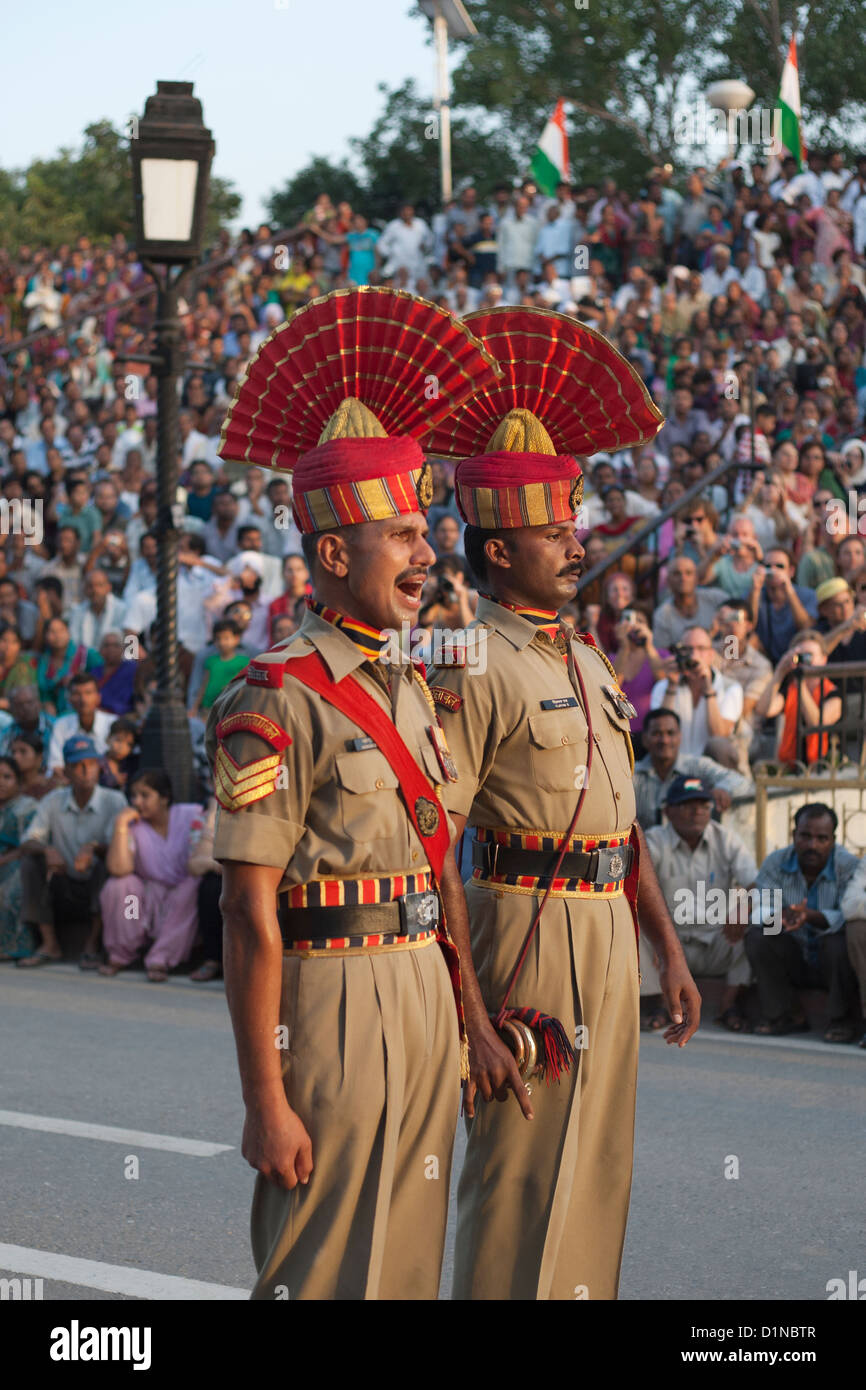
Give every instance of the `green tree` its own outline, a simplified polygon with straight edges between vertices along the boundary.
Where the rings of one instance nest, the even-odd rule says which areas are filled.
[[[312,207],[318,194],[327,193],[335,205],[343,199],[362,210],[365,203],[365,192],[363,184],[344,160],[337,164],[322,156],[314,156],[306,166],[288,180],[282,189],[272,192],[266,204],[270,223],[281,230],[296,225]]]
[[[0,233],[3,245],[14,251],[23,244],[58,245],[84,235],[98,241],[106,241],[120,231],[131,237],[133,208],[130,155],[127,136],[105,120],[87,126],[80,149],[62,147],[52,158],[36,160],[24,171],[0,171]],[[227,180],[211,177],[206,232],[209,240],[238,213],[241,199]]]

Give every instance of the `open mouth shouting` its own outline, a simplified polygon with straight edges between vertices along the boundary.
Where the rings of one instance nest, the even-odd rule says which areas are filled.
[[[420,610],[422,590],[426,579],[426,571],[414,571],[397,578],[395,586],[400,597],[401,607],[414,611]]]

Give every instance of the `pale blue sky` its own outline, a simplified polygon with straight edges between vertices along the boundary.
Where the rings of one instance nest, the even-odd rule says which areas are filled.
[[[104,117],[123,127],[131,111],[141,112],[158,79],[192,80],[217,146],[213,173],[232,179],[244,198],[241,222],[249,225],[262,219],[262,199],[317,154],[338,158],[347,152],[346,137],[366,134],[382,107],[379,81],[395,87],[408,77],[416,78],[420,93],[433,96],[433,49],[427,44],[428,22],[409,16],[410,0],[143,0],[136,4],[105,0],[45,0],[6,7],[3,24],[4,73],[0,94],[0,166],[23,167],[34,157],[51,155],[62,145],[77,145],[86,124]]]

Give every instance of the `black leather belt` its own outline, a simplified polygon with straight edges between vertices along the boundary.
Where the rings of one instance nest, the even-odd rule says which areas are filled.
[[[277,914],[284,946],[299,941],[382,934],[386,935],[415,936],[424,934],[437,926],[439,918],[439,901],[436,892],[411,893],[389,903],[316,907],[289,907],[286,895],[278,897]]]
[[[556,851],[534,851],[508,847],[494,842],[481,843],[474,841],[472,845],[472,863],[488,875],[496,874],[527,876],[542,880],[551,878],[558,856]],[[623,881],[629,874],[634,856],[631,845],[564,854],[557,878],[578,879],[598,886]]]

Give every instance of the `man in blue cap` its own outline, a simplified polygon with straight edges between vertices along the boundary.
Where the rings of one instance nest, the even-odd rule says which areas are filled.
[[[17,962],[20,967],[33,967],[62,959],[63,954],[56,932],[57,922],[88,918],[90,930],[79,963],[82,969],[96,970],[101,960],[98,948],[101,926],[98,895],[106,876],[105,855],[112,836],[116,816],[127,804],[123,793],[99,786],[100,756],[93,739],[82,733],[67,739],[63,747],[64,770],[68,785],[48,794],[40,803],[22,846],[22,920],[37,926],[42,940],[34,954]]]

